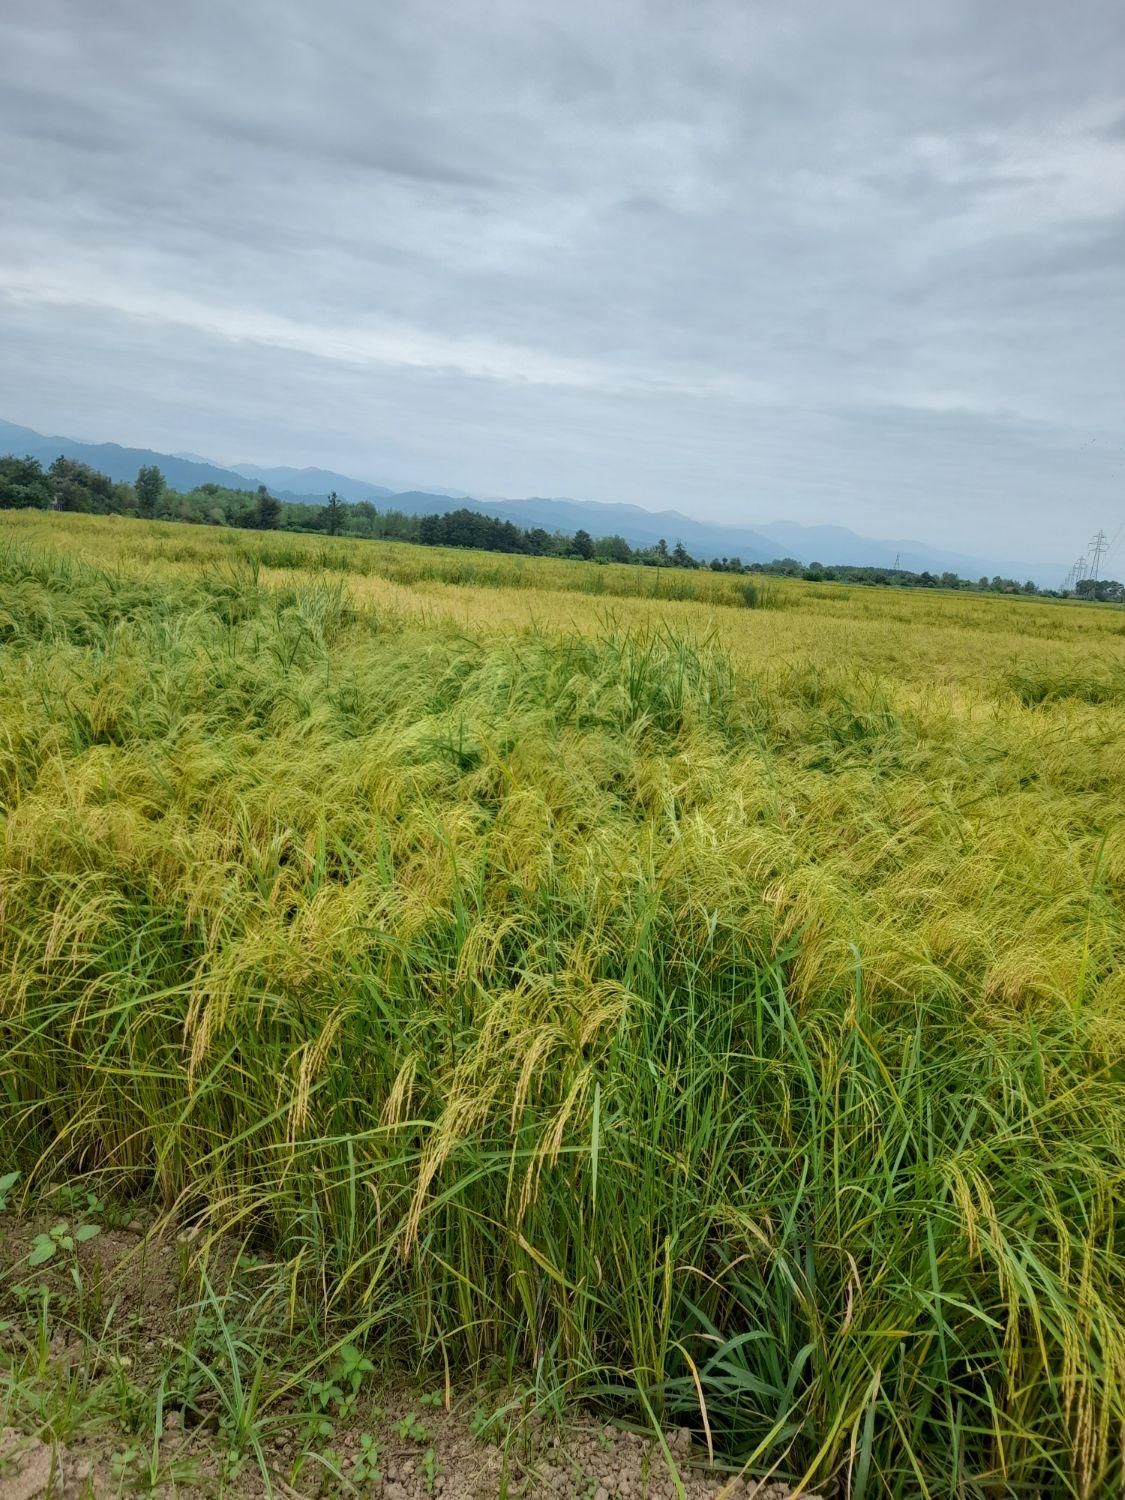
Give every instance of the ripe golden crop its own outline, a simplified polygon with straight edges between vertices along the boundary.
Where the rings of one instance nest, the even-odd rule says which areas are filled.
[[[237,1225],[307,1272],[328,1310],[363,1307],[414,1360],[441,1355],[474,1367],[503,1351],[577,1394],[614,1388],[682,1416],[702,1402],[727,1449],[822,1483],[852,1471],[861,1447],[889,1493],[956,1492],[983,1494],[990,1482],[1045,1493],[1093,1492],[1119,1472],[1125,1333],[1119,1270],[1125,1108],[1119,1089],[1125,978],[1125,615],[1104,607],[766,580],[748,598],[738,577],[17,512],[0,535],[0,1142],[26,1165],[96,1172],[218,1227]]]

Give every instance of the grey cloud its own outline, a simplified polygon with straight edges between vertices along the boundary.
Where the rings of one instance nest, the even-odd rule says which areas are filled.
[[[0,414],[41,427],[241,459],[318,464],[493,493],[566,492],[743,519],[830,521],[977,549],[1021,531],[1032,549],[1066,548],[1121,509],[1121,478],[1089,454],[1093,434],[1108,454],[1125,447],[1125,115],[1125,12],[1097,0],[1003,8],[978,0],[921,9],[880,1],[761,8],[732,0],[499,1],[486,9],[433,0],[374,7],[357,0],[150,7],[137,0],[7,0],[0,40]]]

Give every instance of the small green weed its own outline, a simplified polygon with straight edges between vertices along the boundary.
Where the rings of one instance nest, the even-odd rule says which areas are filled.
[[[424,1483],[429,1494],[434,1492],[436,1479],[443,1467],[437,1462],[434,1449],[431,1445],[425,1451],[422,1457],[421,1464]]]
[[[357,1488],[373,1487],[379,1484],[382,1478],[379,1462],[381,1449],[379,1443],[372,1434],[365,1432],[359,1435],[359,1452],[354,1460],[348,1477]]]
[[[338,1419],[346,1419],[354,1406],[364,1379],[374,1371],[374,1366],[355,1345],[345,1344],[338,1352],[326,1378],[307,1382],[304,1390],[315,1411],[322,1413],[332,1411]]]
[[[73,1254],[78,1244],[88,1241],[100,1234],[100,1226],[88,1223],[80,1224],[72,1230],[68,1221],[63,1220],[51,1227],[48,1231],[39,1233],[33,1242],[32,1249],[27,1258],[28,1267],[37,1267],[51,1261],[59,1251]]]
[[[429,1441],[430,1434],[428,1429],[415,1413],[409,1412],[396,1425],[396,1430],[400,1438],[421,1444]]]

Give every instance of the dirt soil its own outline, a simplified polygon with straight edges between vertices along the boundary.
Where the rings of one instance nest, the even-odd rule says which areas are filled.
[[[139,1223],[108,1229],[69,1249],[61,1245],[43,1266],[27,1266],[39,1238],[65,1222],[72,1233],[77,1219],[73,1212],[22,1218],[0,1213],[0,1500],[93,1500],[142,1493],[160,1497],[277,1496],[284,1500],[314,1500],[359,1495],[375,1500],[497,1500],[501,1497],[554,1500],[797,1500],[789,1486],[710,1468],[706,1452],[687,1429],[664,1434],[664,1443],[582,1418],[562,1426],[529,1417],[506,1425],[504,1440],[481,1417],[504,1404],[495,1391],[466,1393],[434,1406],[435,1397],[400,1384],[366,1392],[314,1456],[299,1413],[281,1410],[263,1429],[260,1460],[251,1454],[232,1464],[215,1422],[185,1423],[185,1411],[165,1408],[157,1425],[131,1431],[121,1421],[122,1368],[132,1389],[159,1385],[158,1366],[183,1330],[182,1281],[194,1248],[172,1233],[150,1233]],[[77,1332],[73,1303],[81,1284],[97,1324],[128,1332],[95,1342]],[[48,1304],[68,1314],[42,1322],[42,1287],[48,1288]],[[224,1250],[210,1259],[216,1282],[224,1268]],[[225,1252],[227,1270],[236,1254]]]

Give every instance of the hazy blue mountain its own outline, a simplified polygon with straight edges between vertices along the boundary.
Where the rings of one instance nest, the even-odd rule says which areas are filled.
[[[996,557],[986,558],[938,548],[911,539],[873,540],[839,526],[805,526],[785,521],[761,524],[755,529],[773,544],[775,553],[795,557],[804,562],[904,568],[911,571],[952,572],[968,578],[999,574],[1050,582],[1063,573],[1054,564]]]
[[[0,420],[0,452],[35,457],[46,467],[60,454],[87,464],[106,474],[114,481],[133,482],[141,465],[157,464],[173,489],[188,491],[208,482],[231,488],[247,488],[246,481],[240,474],[207,462],[200,462],[146,449],[127,448],[113,443],[85,443],[59,436],[46,436],[31,429]]]
[[[315,495],[322,500],[334,489],[341,499],[350,502],[365,500],[373,502],[385,501],[395,493],[393,489],[353,478],[336,472],[318,468],[266,467],[240,463],[233,466],[234,470],[255,485],[264,484],[278,496],[307,498]]]
[[[92,465],[116,480],[133,481],[141,464],[157,464],[172,488],[189,490],[208,481],[237,489],[265,484],[281,498],[322,504],[333,488],[346,501],[369,500],[382,509],[396,509],[409,514],[439,513],[461,506],[524,526],[571,533],[582,527],[594,536],[621,535],[633,546],[648,547],[663,538],[671,548],[679,540],[695,558],[738,557],[745,563],[760,563],[787,556],[806,563],[893,567],[938,573],[948,570],[970,578],[997,574],[1057,585],[1063,574],[1058,565],[1003,557],[981,557],[936,548],[914,540],[872,540],[840,526],[804,526],[788,520],[741,526],[697,520],[675,510],[651,511],[633,504],[580,501],[568,497],[472,498],[460,491],[443,489],[401,491],[320,468],[265,467],[246,463],[227,468],[193,457],[43,436],[31,429],[0,421],[0,452],[33,455],[46,465],[61,453]]]
[[[390,485],[362,480],[334,471],[318,468],[267,467],[239,462],[231,467],[256,484],[264,483],[281,498],[297,498],[308,501],[310,497],[324,499],[330,490],[335,490],[341,499],[350,502],[365,500],[377,503],[403,493],[402,485]],[[427,494],[440,501],[469,499],[467,492],[436,486],[416,486],[405,492]]]

